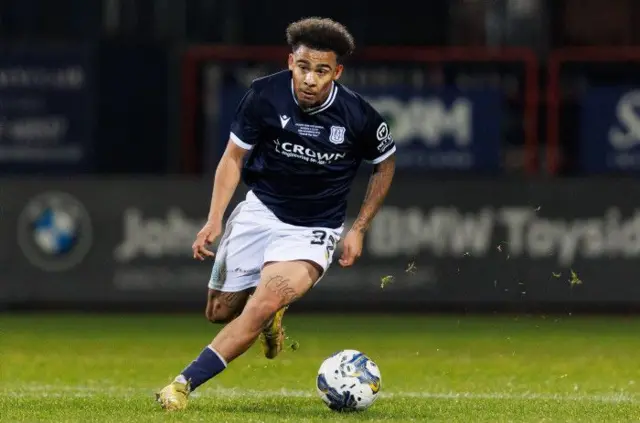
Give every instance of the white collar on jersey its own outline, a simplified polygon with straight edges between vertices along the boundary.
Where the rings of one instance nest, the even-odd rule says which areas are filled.
[[[303,109],[304,112],[311,115],[316,114],[325,110],[329,108],[332,104],[337,96],[338,87],[332,80],[332,85],[330,93],[328,97],[321,105],[311,108],[307,109]],[[300,106],[299,105],[296,95],[295,95],[293,79],[291,81],[291,92],[296,105]]]

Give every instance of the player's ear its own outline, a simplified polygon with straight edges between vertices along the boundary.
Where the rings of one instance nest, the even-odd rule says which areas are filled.
[[[290,53],[288,56],[288,68],[291,72],[292,71],[294,70],[294,64],[295,62],[293,53]]]
[[[343,71],[344,67],[342,64],[338,64],[336,67],[334,76],[333,80],[338,80],[340,77]]]

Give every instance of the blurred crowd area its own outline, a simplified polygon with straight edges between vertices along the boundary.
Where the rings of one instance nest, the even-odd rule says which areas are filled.
[[[578,174],[606,170],[625,172],[640,169],[640,157],[619,149],[624,140],[636,143],[633,130],[606,141],[614,154],[596,167],[584,163],[609,152],[583,148],[583,100],[586,88],[612,84],[632,86],[638,82],[640,55],[634,48],[640,41],[640,2],[629,0],[439,0],[424,2],[401,0],[388,4],[374,4],[366,0],[329,0],[313,5],[301,2],[245,0],[4,0],[0,2],[0,47],[5,53],[1,65],[5,71],[13,64],[35,63],[60,48],[83,48],[86,52],[87,91],[82,100],[58,99],[65,121],[45,120],[43,125],[55,134],[67,134],[46,142],[84,142],[82,149],[60,149],[55,153],[67,158],[55,161],[45,150],[33,154],[40,141],[23,134],[40,133],[20,118],[24,115],[33,117],[49,115],[14,100],[21,95],[0,90],[0,169],[5,173],[51,173],[145,174],[208,173],[215,167],[216,153],[224,142],[224,114],[219,107],[208,108],[212,96],[226,95],[228,86],[205,87],[214,72],[201,56],[196,74],[185,75],[185,62],[194,46],[283,46],[286,24],[305,16],[328,16],[347,24],[361,49],[386,46],[430,49],[429,64],[413,60],[382,65],[383,54],[355,71],[378,66],[389,74],[419,67],[429,74],[429,80],[450,87],[497,88],[502,96],[498,158],[500,163],[491,172],[505,174]],[[424,162],[407,164],[407,170],[487,171],[469,163],[492,160],[462,151],[460,156],[443,155],[442,161],[422,166]],[[554,51],[587,46],[599,49],[554,73]],[[443,49],[456,48],[493,59],[449,60]],[[239,78],[241,59],[223,69],[223,78]],[[417,135],[406,144],[421,143],[431,148],[434,141]],[[230,95],[221,107],[233,109],[235,96]],[[56,165],[80,157],[78,166]],[[602,131],[608,133],[615,122],[602,122]],[[618,106],[627,93],[621,91],[612,104]],[[472,139],[479,150],[484,149],[481,137]],[[471,121],[473,135],[488,132],[474,127]],[[634,128],[635,115],[628,119],[627,127]],[[46,58],[52,68],[61,60]],[[254,60],[246,60],[245,66],[257,66]],[[274,59],[280,67],[285,57]],[[447,108],[446,95],[439,98]],[[444,130],[442,137],[455,137]]]
[[[640,4],[632,0],[462,0],[435,0],[427,2],[403,0],[387,4],[372,5],[368,0],[352,0],[347,3],[337,0],[328,0],[313,6],[303,2],[244,0],[59,0],[3,0],[0,4],[0,34],[3,40],[19,41],[28,40],[60,41],[116,38],[133,43],[146,41],[267,45],[282,44],[284,29],[288,23],[303,16],[329,16],[348,25],[360,45],[384,45],[439,46],[453,45],[494,46],[529,46],[543,54],[549,48],[572,45],[634,45],[640,41],[640,30],[636,24],[640,15]]]

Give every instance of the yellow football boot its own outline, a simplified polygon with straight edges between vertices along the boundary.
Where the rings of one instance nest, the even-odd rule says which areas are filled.
[[[188,400],[188,396],[190,392],[188,383],[186,384],[174,381],[156,394],[156,401],[160,403],[161,407],[168,411],[184,410],[187,406]]]
[[[263,331],[260,336],[260,338],[265,357],[269,359],[273,359],[279,354],[283,347],[285,339],[284,329],[282,323],[283,316],[288,306],[285,306],[276,313],[272,321]]]

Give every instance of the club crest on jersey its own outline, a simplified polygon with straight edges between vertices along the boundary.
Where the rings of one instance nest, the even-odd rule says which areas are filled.
[[[329,141],[333,143],[334,144],[341,144],[344,142],[344,138],[346,130],[345,127],[339,126],[331,126],[330,130]]]

